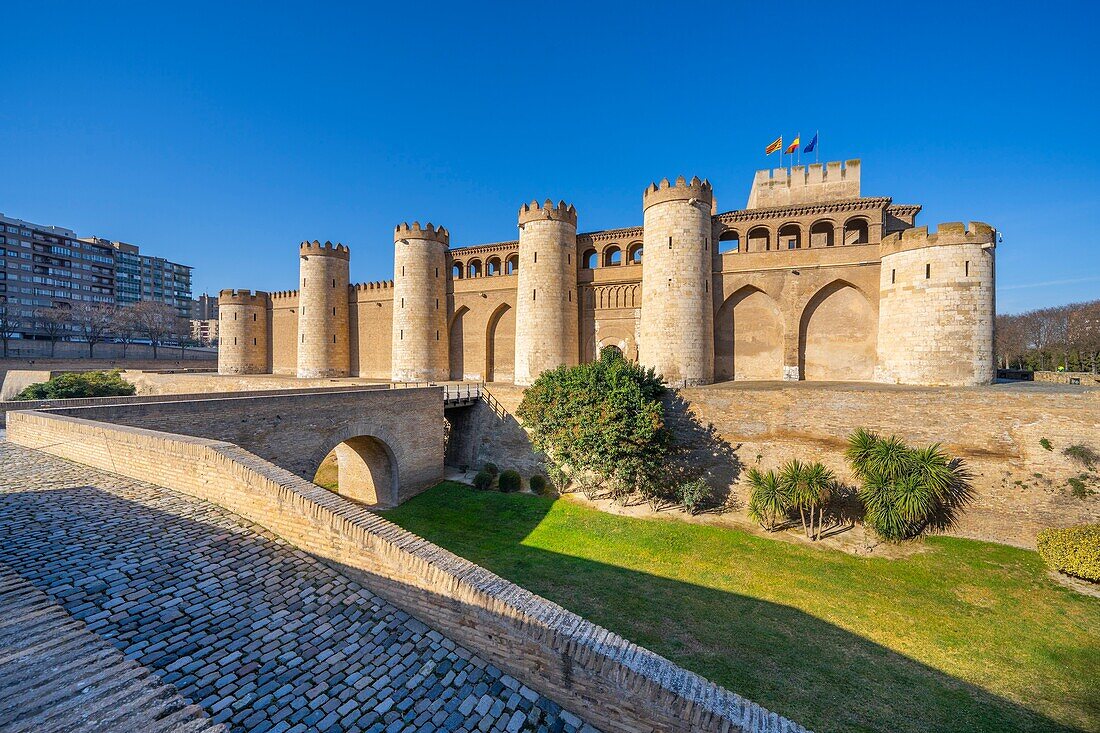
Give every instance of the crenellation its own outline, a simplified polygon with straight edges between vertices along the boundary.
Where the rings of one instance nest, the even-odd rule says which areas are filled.
[[[860,195],[860,161],[848,159],[755,172],[748,208],[720,213],[710,180],[681,176],[649,183],[643,190],[642,225],[578,233],[576,206],[563,200],[532,200],[518,209],[519,239],[451,248],[449,230],[434,223],[404,222],[394,227],[394,280],[348,282],[349,248],[341,243],[302,242],[300,289],[273,292],[223,291],[222,353],[226,370],[324,377],[352,375],[411,381],[458,379],[530,383],[544,370],[593,358],[610,345],[660,371],[673,384],[702,384],[722,379],[869,380],[923,384],[973,384],[988,381],[992,370],[993,257],[999,233],[987,223],[948,222],[932,228],[915,225],[920,205],[894,203],[890,197]],[[248,304],[257,333],[236,331],[228,319]]]

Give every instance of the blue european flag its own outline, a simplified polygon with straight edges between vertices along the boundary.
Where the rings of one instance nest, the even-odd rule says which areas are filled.
[[[808,153],[813,152],[818,142],[818,135],[816,132],[811,140],[804,149],[803,152]]]

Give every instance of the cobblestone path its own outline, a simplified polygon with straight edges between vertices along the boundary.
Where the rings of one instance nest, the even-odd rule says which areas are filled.
[[[0,441],[0,561],[133,661],[149,669],[229,729],[256,733],[294,731],[557,731],[593,733],[593,727],[334,570],[222,508],[175,492],[96,470]]]

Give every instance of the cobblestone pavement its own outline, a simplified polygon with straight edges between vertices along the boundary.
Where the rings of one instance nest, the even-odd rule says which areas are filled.
[[[0,563],[4,563],[132,660],[150,669],[233,731],[388,731],[595,731],[583,721],[319,561],[221,508],[177,493],[0,441]]]

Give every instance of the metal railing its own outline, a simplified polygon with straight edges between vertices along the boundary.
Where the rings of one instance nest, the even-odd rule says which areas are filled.
[[[390,389],[402,389],[432,387],[441,387],[443,391],[445,404],[451,405],[470,404],[481,399],[483,395],[482,384],[473,382],[440,384],[435,382],[395,382],[390,384]]]

